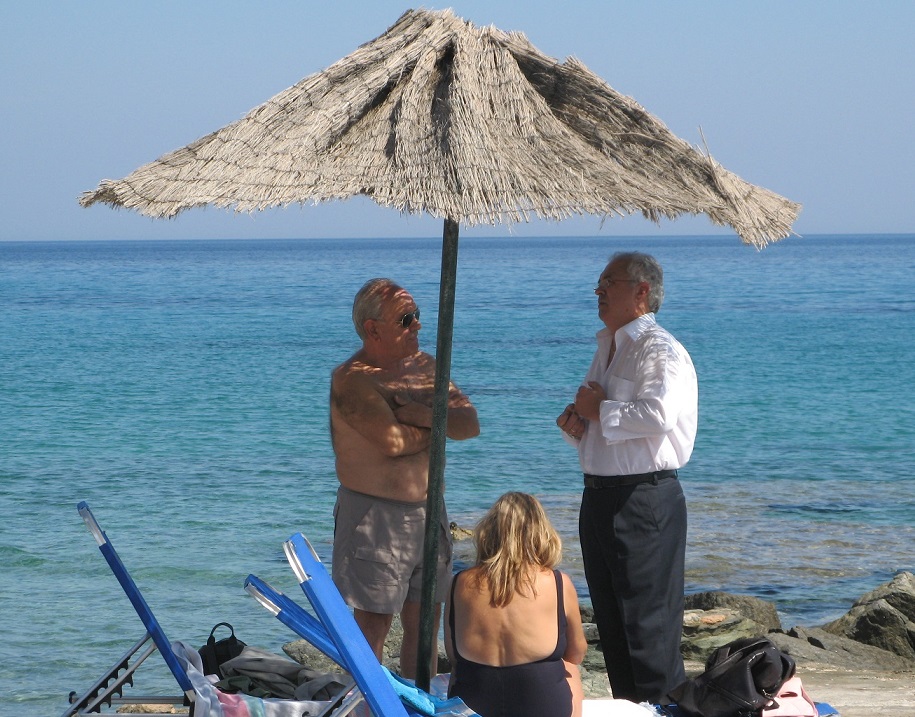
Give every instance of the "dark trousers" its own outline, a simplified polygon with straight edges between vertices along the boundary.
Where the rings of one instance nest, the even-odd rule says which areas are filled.
[[[657,702],[685,678],[680,648],[684,602],[684,570],[687,518],[685,501],[679,481],[673,477],[657,482],[617,488],[584,488],[580,513],[579,533],[586,576],[613,696],[618,699]]]

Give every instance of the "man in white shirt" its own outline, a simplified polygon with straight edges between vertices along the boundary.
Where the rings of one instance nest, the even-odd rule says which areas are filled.
[[[684,568],[687,518],[685,500],[676,472],[687,463],[694,445],[698,415],[698,390],[695,370],[687,350],[654,320],[664,298],[663,271],[653,256],[632,252],[615,254],[601,274],[597,287],[598,313],[606,327],[597,334],[598,347],[582,388],[556,421],[568,442],[578,447],[584,482],[579,528],[585,571],[613,696],[638,702],[661,702],[685,677],[680,650],[684,596]]]

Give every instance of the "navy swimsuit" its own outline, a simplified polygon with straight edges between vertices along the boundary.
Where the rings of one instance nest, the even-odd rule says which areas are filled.
[[[551,655],[535,662],[509,666],[489,666],[465,659],[458,652],[455,639],[454,590],[460,572],[454,577],[451,590],[451,604],[448,617],[451,634],[453,652],[456,662],[454,667],[455,679],[449,690],[449,697],[457,696],[482,717],[570,717],[572,710],[572,696],[566,677],[566,670],[562,657],[567,647],[566,624],[561,573],[554,570],[557,592],[558,637],[556,647]]]

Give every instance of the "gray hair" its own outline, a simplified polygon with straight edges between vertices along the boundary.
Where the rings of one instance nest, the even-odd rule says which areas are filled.
[[[353,305],[352,318],[356,332],[362,340],[366,338],[364,323],[370,319],[380,319],[386,298],[403,288],[390,279],[384,278],[375,278],[367,281],[356,294]]]
[[[647,299],[649,312],[657,313],[660,309],[664,299],[663,270],[659,263],[653,256],[639,252],[618,252],[611,257],[610,262],[621,262],[625,265],[628,278],[640,282],[645,282],[649,284],[649,293]]]

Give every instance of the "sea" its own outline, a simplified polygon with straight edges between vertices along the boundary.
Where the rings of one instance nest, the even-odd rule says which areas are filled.
[[[359,344],[350,319],[352,298],[365,279],[387,275],[410,290],[422,311],[421,345],[435,353],[442,240],[389,238],[350,240],[118,241],[0,242],[0,656],[0,713],[30,717],[62,714],[70,691],[84,692],[142,636],[143,628],[76,510],[86,500],[170,639],[202,646],[215,623],[228,621],[242,641],[277,652],[295,636],[244,592],[243,581],[251,573],[305,602],[281,549],[284,540],[300,531],[329,562],[336,481],[328,428],[329,375]],[[612,252],[636,248],[654,254],[665,268],[666,299],[658,318],[691,352],[700,380],[700,423],[694,455],[680,475],[689,506],[686,592],[721,590],[757,596],[776,603],[783,626],[815,626],[843,615],[858,597],[915,565],[915,235],[819,235],[787,238],[760,251],[721,236],[461,238],[456,286],[452,378],[477,405],[481,436],[447,445],[446,497],[451,520],[468,529],[508,489],[538,495],[564,540],[564,563],[585,603],[588,599],[576,533],[582,479],[576,457],[553,424],[585,375],[600,327],[593,286]],[[135,692],[176,687],[155,655],[138,673]],[[455,547],[458,566],[473,558],[467,541]]]

